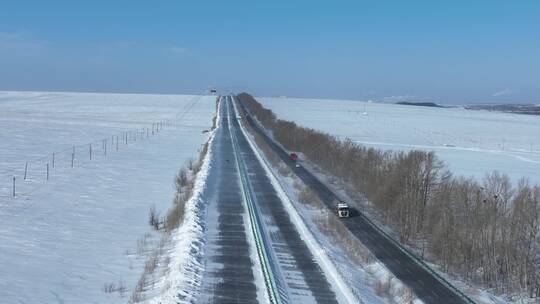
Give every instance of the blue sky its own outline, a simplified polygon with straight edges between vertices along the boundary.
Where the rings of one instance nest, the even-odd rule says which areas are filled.
[[[247,90],[258,95],[282,95],[307,97],[370,99],[392,101],[405,99],[451,103],[496,102],[540,102],[540,1],[329,1],[53,1],[2,1],[0,7],[0,90],[38,90],[179,93],[203,93],[210,85],[229,91]]]

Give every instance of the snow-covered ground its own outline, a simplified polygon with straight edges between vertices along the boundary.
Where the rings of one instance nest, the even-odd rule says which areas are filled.
[[[281,118],[294,121],[301,125],[324,131],[342,138],[347,137],[361,144],[384,149],[405,150],[415,149],[432,150],[443,160],[455,174],[482,178],[485,173],[495,170],[508,174],[514,183],[522,177],[528,177],[531,182],[540,184],[540,120],[538,116],[520,115],[495,112],[466,110],[462,108],[437,108],[373,103],[357,101],[280,98],[257,98],[264,106],[271,109]]]
[[[189,158],[197,157],[199,149],[209,136],[202,131],[210,128],[215,110],[215,96],[209,96],[14,92],[13,92],[0,92],[0,297],[3,303],[125,303],[142,272],[144,258],[137,254],[143,235],[149,232],[148,217],[149,209],[153,204],[162,215],[170,205],[175,194],[173,180],[178,169]],[[152,122],[172,122],[154,136],[143,134],[143,128],[152,128]],[[120,281],[127,289],[122,298],[118,292],[105,294],[103,287],[109,282],[118,286]],[[11,198],[12,176],[17,176],[17,197]],[[127,145],[122,143],[122,134],[126,131],[132,131]],[[118,152],[110,140],[119,134],[120,142]],[[28,180],[23,182],[25,161],[29,161]],[[72,145],[76,146],[75,167],[71,168]],[[89,159],[89,142],[93,142],[93,159]],[[50,180],[46,180],[46,163],[50,165]],[[107,139],[108,149],[106,157],[103,148],[103,139]],[[52,155],[55,151],[55,167],[52,169]]]

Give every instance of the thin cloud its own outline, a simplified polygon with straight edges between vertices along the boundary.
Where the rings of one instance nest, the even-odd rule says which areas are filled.
[[[512,95],[513,91],[508,88],[506,88],[502,90],[494,93],[492,96],[495,97],[499,97]]]

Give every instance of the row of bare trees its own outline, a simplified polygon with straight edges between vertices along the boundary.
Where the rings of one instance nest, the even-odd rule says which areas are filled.
[[[473,179],[453,176],[433,152],[417,151],[401,152],[380,150],[361,146],[348,139],[343,140],[319,131],[299,126],[293,122],[278,119],[272,111],[265,108],[248,94],[243,93],[238,96],[240,100],[282,146],[289,150],[301,152],[312,162],[354,188],[372,202],[382,215],[384,221],[395,229],[402,243],[411,245],[419,250],[424,258],[424,252],[446,271],[489,288],[498,292],[512,294],[526,291],[532,298],[540,297],[539,227],[540,223],[540,187],[531,185],[524,179],[513,188],[508,177],[495,171],[489,174],[480,182]]]

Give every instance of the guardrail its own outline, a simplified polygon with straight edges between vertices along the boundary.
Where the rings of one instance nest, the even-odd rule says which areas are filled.
[[[276,286],[274,277],[267,254],[264,248],[263,239],[261,231],[260,224],[253,202],[252,194],[249,187],[245,165],[239,154],[239,146],[235,135],[231,128],[229,122],[229,130],[233,146],[235,160],[240,176],[242,192],[246,202],[249,218],[257,249],[257,253],[260,260],[266,287],[271,303],[280,304],[281,302]]]

